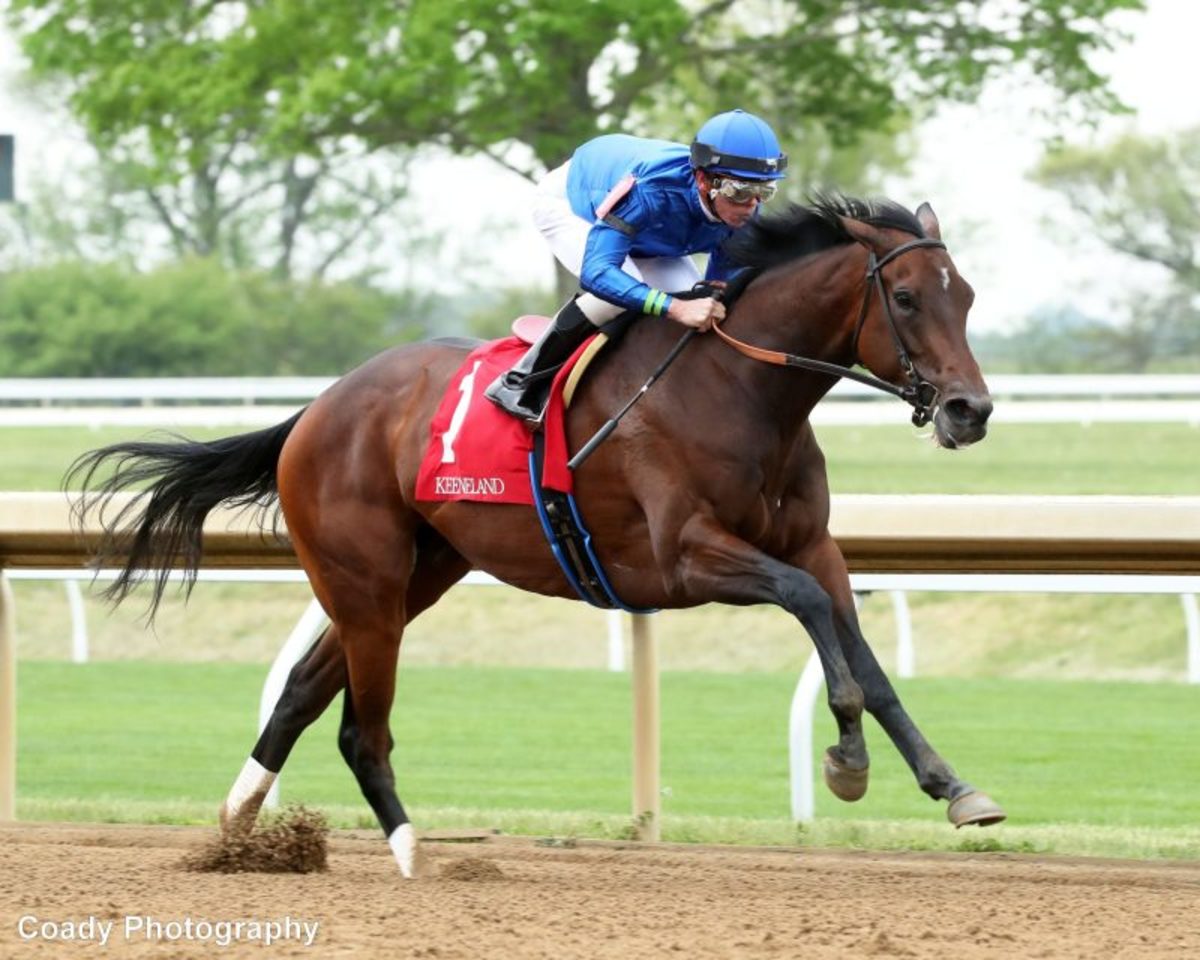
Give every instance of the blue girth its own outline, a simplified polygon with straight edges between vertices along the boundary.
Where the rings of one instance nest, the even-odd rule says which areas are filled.
[[[529,471],[534,503],[547,541],[567,580],[580,597],[591,605],[604,609],[620,609],[630,613],[649,614],[657,610],[634,608],[626,605],[615,594],[594,551],[591,536],[584,524],[573,495],[543,488],[540,481],[541,467],[542,438],[539,434],[529,455]]]

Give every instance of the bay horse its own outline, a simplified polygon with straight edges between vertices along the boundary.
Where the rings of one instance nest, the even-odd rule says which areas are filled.
[[[575,495],[615,594],[633,607],[675,609],[710,603],[778,605],[799,619],[818,652],[839,737],[823,758],[826,783],[839,798],[856,801],[866,791],[869,763],[860,720],[864,707],[876,717],[930,797],[949,801],[947,816],[955,825],[996,823],[1006,815],[989,797],[956,776],[911,720],[860,631],[845,561],[828,528],[830,502],[824,461],[808,417],[845,368],[858,363],[911,401],[941,447],[962,448],[984,437],[992,403],[964,332],[974,293],[951,261],[928,203],[914,213],[892,202],[827,196],[756,221],[736,234],[728,250],[743,266],[719,335],[700,335],[575,475]],[[182,565],[193,578],[201,557],[200,531],[206,514],[220,503],[280,508],[292,545],[331,624],[292,671],[278,704],[220,811],[223,830],[248,829],[300,734],[345,690],[338,746],[384,831],[403,875],[412,877],[418,844],[394,784],[389,720],[403,628],[474,567],[534,594],[576,599],[547,545],[533,507],[469,502],[419,502],[413,493],[432,418],[447,385],[475,342],[444,339],[391,348],[343,377],[302,411],[275,427],[209,442],[123,442],[83,455],[66,477],[82,487],[81,518],[99,508],[108,553],[124,565],[109,594],[118,603],[138,581],[157,570],[151,611],[166,587],[163,570]],[[676,324],[644,316],[599,357],[577,392],[566,423],[568,443],[575,450],[635,391],[683,332]],[[111,494],[144,487],[135,503],[109,520],[102,507]]]

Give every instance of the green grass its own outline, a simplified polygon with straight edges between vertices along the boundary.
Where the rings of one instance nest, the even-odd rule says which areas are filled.
[[[151,428],[108,427],[99,428],[77,427],[46,428],[30,427],[7,427],[0,430],[0,490],[13,491],[58,490],[61,486],[63,477],[70,464],[80,455],[90,450],[117,442],[145,438],[153,434],[163,434]],[[189,429],[184,433],[202,439],[240,432],[235,430]]]
[[[873,760],[871,790],[861,803],[846,806],[819,787],[816,821],[798,839],[822,845],[1021,849],[1200,857],[1192,789],[1200,763],[1195,690],[1181,685],[918,679],[897,686],[930,739],[965,777],[992,794],[1010,812],[1010,824],[986,834],[956,834],[944,821],[944,807],[925,799],[882,732],[868,724]],[[421,825],[488,824],[520,832],[618,836],[629,823],[629,677],[597,671],[413,668],[401,672],[393,721],[399,791]],[[24,818],[210,821],[251,745],[263,668],[232,664],[91,663],[22,662],[19,674],[19,812]],[[710,842],[794,842],[798,835],[789,821],[786,731],[793,675],[666,673],[662,682],[662,780],[666,836]],[[370,815],[335,748],[336,705],[302,738],[284,773],[284,799],[328,809],[342,825],[370,825]],[[818,750],[833,739],[831,719],[819,708]]]
[[[1014,680],[1014,676],[1155,678],[1182,676],[1183,617],[1175,597],[1030,597],[912,594],[921,679],[897,683],[911,711],[946,759],[1008,809],[1011,821],[989,832],[955,833],[921,793],[880,730],[868,724],[873,761],[872,788],[862,803],[844,806],[818,787],[818,820],[798,835],[788,816],[786,718],[794,677],[810,646],[790,618],[774,610],[713,608],[666,614],[656,624],[667,674],[663,677],[664,836],[669,839],[901,848],[1029,850],[1101,855],[1200,857],[1192,791],[1200,764],[1195,690],[1178,685]],[[629,678],[590,670],[447,668],[447,664],[599,666],[605,656],[599,616],[577,604],[475,590],[451,597],[417,621],[404,642],[409,668],[401,672],[395,728],[401,794],[422,826],[495,825],[514,832],[617,837],[629,830]],[[208,823],[253,742],[257,699],[265,667],[241,663],[99,662],[84,666],[24,659],[21,665],[19,809],[24,818]],[[821,428],[834,492],[1197,494],[1200,433],[1187,425],[996,426],[986,442],[961,453],[942,452],[904,428]],[[114,617],[89,614],[96,658],[261,660],[273,653],[306,602],[299,588],[262,589],[201,585],[189,609],[168,605],[153,637],[136,624],[136,598]],[[0,490],[57,489],[66,466],[83,451],[149,431],[81,428],[0,430]],[[372,825],[372,818],[334,747],[336,708],[302,739],[284,776],[284,798],[318,805],[340,825]],[[17,583],[21,656],[60,658],[69,648],[65,603],[58,586]],[[885,598],[869,601],[862,617],[884,663],[891,663],[892,623]],[[831,721],[821,709],[817,751],[833,738]],[[527,624],[492,640],[496,623]],[[194,431],[201,438],[235,431]]]
[[[1200,473],[1195,468],[1200,450],[1200,429],[1186,424],[1029,424],[1013,425],[995,424],[983,442],[961,451],[946,451],[914,439],[915,430],[889,427],[822,427],[817,432],[826,456],[831,491],[843,493],[927,493],[1195,495],[1200,492]]]
[[[817,431],[827,458],[832,491],[846,493],[896,493],[1195,494],[1200,492],[1200,476],[1194,468],[1200,443],[1200,430],[1185,424],[997,425],[983,443],[957,453],[937,449],[914,429],[903,427],[822,427]],[[57,490],[68,464],[82,452],[117,441],[142,437],[153,431],[137,428],[6,428],[0,432],[0,490]],[[185,430],[200,439],[239,431]]]

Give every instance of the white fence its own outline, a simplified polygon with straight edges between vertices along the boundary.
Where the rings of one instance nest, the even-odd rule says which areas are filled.
[[[333,377],[270,377],[266,378],[192,378],[64,379],[22,378],[0,379],[0,426],[262,426],[280,421],[333,383]],[[1001,375],[989,378],[989,385],[997,401],[994,423],[1176,422],[1200,426],[1200,375]],[[908,419],[908,406],[863,385],[842,380],[816,410],[812,419],[818,424],[851,425],[902,423]]]

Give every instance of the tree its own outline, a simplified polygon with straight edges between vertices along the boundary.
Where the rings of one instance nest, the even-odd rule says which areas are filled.
[[[244,254],[266,248],[254,232],[230,219],[254,200],[270,199],[277,269],[286,272],[291,228],[311,221],[316,182],[329,183],[327,166],[350,151],[375,156],[432,143],[463,153],[481,153],[531,179],[567,158],[579,142],[617,130],[688,140],[704,116],[740,103],[770,119],[799,161],[792,166],[791,190],[813,181],[849,188],[880,179],[882,157],[901,163],[905,147],[894,140],[923,104],[973,97],[989,77],[1014,70],[1056,89],[1062,109],[1112,108],[1117,103],[1088,58],[1118,40],[1111,14],[1143,8],[1143,0],[996,0],[979,4],[950,0],[590,0],[366,0],[351,5],[308,0],[121,0],[0,0],[37,76],[63,83],[71,108],[104,154],[122,159],[178,249]],[[337,193],[345,213],[364,209],[377,189],[363,185]]]
[[[282,280],[297,276],[320,280],[335,272],[350,251],[360,254],[351,275],[362,275],[371,265],[364,252],[379,248],[381,219],[405,192],[403,179],[380,185],[378,173],[349,162],[340,170],[327,161],[302,171],[294,158],[277,162],[247,157],[235,163],[187,172],[162,181],[126,147],[118,146],[108,156],[96,156],[81,146],[71,177],[57,178],[35,171],[26,190],[27,199],[10,208],[0,208],[0,267],[46,263],[64,259],[115,261],[145,269],[172,258],[211,257],[233,270],[266,270]]]
[[[436,304],[357,285],[287,282],[259,273],[224,270],[212,258],[183,260],[141,273],[113,264],[69,261],[0,276],[0,376],[151,376],[340,374],[390,345],[427,335]]]
[[[33,229],[24,222],[31,245],[79,255],[92,246],[121,249],[162,250],[174,257],[215,257],[231,268],[268,270],[277,277],[323,278],[351,252],[359,254],[356,270],[370,269],[370,251],[379,247],[375,227],[407,192],[405,152],[380,152],[351,139],[329,140],[302,151],[278,149],[266,139],[265,115],[242,110],[235,118],[217,105],[221,93],[204,74],[205,45],[194,42],[204,14],[186,4],[162,6],[156,20],[135,3],[106,6],[85,29],[86,16],[65,20],[37,5],[8,4],[10,23],[39,24],[25,39],[43,100],[68,99],[97,153],[80,151],[75,187],[83,206],[64,202],[63,185],[41,183]],[[161,81],[176,99],[157,120],[122,129],[109,111],[142,110],[152,85]],[[181,29],[189,35],[177,43],[162,32]]]
[[[8,0],[8,18],[38,73],[70,78],[70,103],[99,144],[138,141],[152,149],[157,169],[196,168],[195,155],[210,139],[225,148],[242,142],[247,132],[281,156],[319,156],[348,137],[374,148],[437,142],[459,151],[483,152],[529,176],[566,158],[580,141],[615,128],[641,131],[652,113],[659,134],[686,138],[703,116],[736,102],[754,106],[786,131],[795,122],[816,124],[845,143],[925,101],[973,96],[988,77],[1020,68],[1052,86],[1080,108],[1113,106],[1114,99],[1087,57],[1116,40],[1110,14],[1143,8],[1142,0],[1022,0],[974,4],[953,0],[896,0],[884,4],[849,0],[540,0],[368,0],[354,4],[277,0],[94,3],[90,0]]]
[[[1164,268],[1168,279],[1165,289],[1143,291],[1131,299],[1129,320],[1111,334],[1112,348],[1130,358],[1132,369],[1143,368],[1156,360],[1164,366],[1190,355],[1193,367],[1200,356],[1200,126],[1168,137],[1141,137],[1131,133],[1100,147],[1061,146],[1047,154],[1033,175],[1038,182],[1061,193],[1090,226],[1098,239],[1117,253]]]

